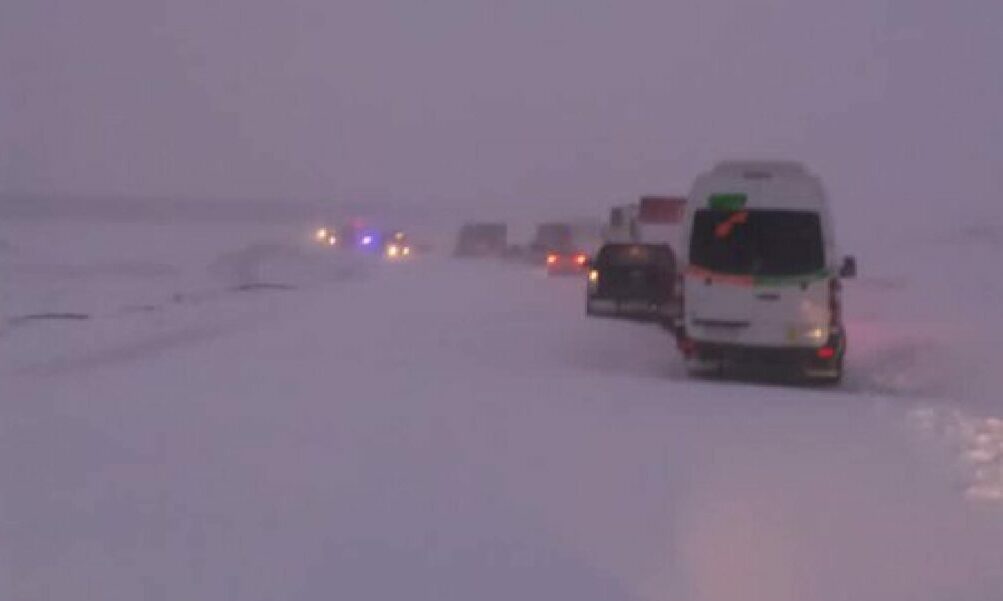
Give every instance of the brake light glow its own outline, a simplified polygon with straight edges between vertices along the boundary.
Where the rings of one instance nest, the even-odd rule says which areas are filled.
[[[682,334],[677,339],[677,346],[682,353],[686,358],[690,358],[694,356],[696,352],[696,343],[690,338],[684,334]]]
[[[576,263],[580,266],[584,266],[587,262],[588,259],[586,255],[580,254],[575,257],[575,259]]]
[[[819,359],[827,360],[832,359],[835,355],[835,349],[830,346],[825,346],[818,349],[817,354]]]
[[[546,261],[547,265],[552,265],[557,263],[558,259],[557,255],[552,254],[547,256]]]

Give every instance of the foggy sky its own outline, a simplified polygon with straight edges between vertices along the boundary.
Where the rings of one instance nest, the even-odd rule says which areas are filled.
[[[1003,5],[996,0],[717,0],[289,0],[1,0],[0,16],[0,192],[240,198],[385,198],[416,203],[540,202],[599,207],[646,192],[685,191],[696,172],[718,159],[743,155],[804,159],[826,178],[845,215],[880,205],[933,207],[960,203],[997,216],[1003,151]]]

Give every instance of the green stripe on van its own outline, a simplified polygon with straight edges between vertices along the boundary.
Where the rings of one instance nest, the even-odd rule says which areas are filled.
[[[744,208],[747,201],[747,195],[743,194],[712,194],[708,200],[708,204],[711,209],[727,211],[736,211]]]
[[[755,276],[753,286],[770,286],[774,287],[799,285],[803,283],[809,283],[828,278],[831,276],[831,271],[825,268],[815,272],[793,276]]]

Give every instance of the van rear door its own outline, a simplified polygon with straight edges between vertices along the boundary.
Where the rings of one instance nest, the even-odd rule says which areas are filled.
[[[690,263],[686,276],[687,328],[691,337],[697,340],[755,346],[820,346],[826,338],[829,319],[829,283],[825,266],[820,217],[815,212],[754,209],[711,209],[695,211],[690,241]]]

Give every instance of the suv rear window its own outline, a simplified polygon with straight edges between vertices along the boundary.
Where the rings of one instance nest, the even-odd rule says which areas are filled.
[[[700,209],[695,212],[689,251],[691,264],[719,273],[742,275],[773,276],[791,276],[811,273],[824,269],[824,255],[819,214],[811,212],[768,210],[736,210]]]
[[[663,245],[617,244],[607,244],[600,251],[596,260],[597,266],[604,267],[634,266],[645,265],[655,265],[675,268],[675,258],[670,247]]]

